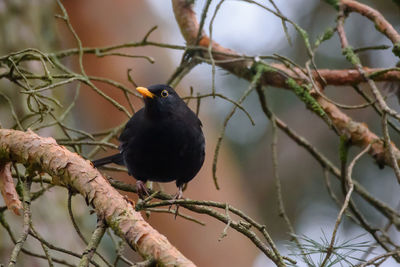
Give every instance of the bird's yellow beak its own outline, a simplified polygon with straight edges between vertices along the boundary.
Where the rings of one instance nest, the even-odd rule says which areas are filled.
[[[154,98],[155,96],[155,94],[151,93],[147,88],[143,87],[137,87],[136,89],[143,97],[148,98]]]

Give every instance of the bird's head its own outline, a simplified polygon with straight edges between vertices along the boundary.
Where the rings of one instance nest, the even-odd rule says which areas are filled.
[[[160,116],[167,115],[177,109],[180,105],[185,104],[172,87],[162,84],[158,84],[156,85],[152,85],[146,88],[144,87],[137,87],[136,89],[143,97],[145,104],[145,111],[148,115],[153,116]]]

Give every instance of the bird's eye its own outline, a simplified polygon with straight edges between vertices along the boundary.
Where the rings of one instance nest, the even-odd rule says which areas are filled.
[[[161,96],[164,98],[168,96],[168,91],[165,89],[161,91]]]

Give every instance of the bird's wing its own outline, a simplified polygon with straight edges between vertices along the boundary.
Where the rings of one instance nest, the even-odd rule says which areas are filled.
[[[199,127],[201,128],[203,126],[202,123],[196,114],[196,113],[191,110],[181,98],[179,104],[174,111],[174,114],[179,117],[180,117],[180,119],[184,121],[188,124],[193,126],[194,127]]]
[[[119,137],[120,144],[119,148],[121,153],[122,153],[129,141],[134,139],[136,135],[138,130],[141,126],[140,126],[144,116],[143,109],[137,111],[128,122],[125,127],[120,136]]]

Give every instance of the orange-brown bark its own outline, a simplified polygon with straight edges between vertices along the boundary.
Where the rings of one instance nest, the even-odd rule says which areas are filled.
[[[383,140],[374,133],[369,130],[368,126],[364,123],[357,122],[347,115],[339,110],[340,109],[319,96],[316,96],[316,99],[331,119],[333,124],[341,133],[348,137],[352,144],[360,147],[364,148],[371,144],[371,148],[368,152],[377,162],[379,166],[383,167],[384,165],[388,165],[392,167],[392,162],[390,157],[389,150],[385,148]],[[400,164],[400,152],[396,146],[392,142],[393,152],[395,157]]]
[[[172,0],[174,13],[182,34],[188,44],[194,44],[197,38],[197,34],[199,30],[199,24],[195,13],[192,8],[190,1],[180,0]],[[332,70],[328,69],[322,69],[317,72],[313,70],[312,73],[315,79],[320,81],[320,76],[323,77],[328,85],[350,85],[357,84],[364,81],[363,76],[355,69]],[[252,61],[248,60],[243,61],[223,62],[218,62],[215,64],[221,67],[239,77],[249,80],[251,80],[253,74],[250,69]],[[212,46],[213,56],[214,60],[228,60],[240,56],[240,54],[228,48],[223,47],[216,42],[212,40]],[[264,84],[278,87],[287,88],[285,77],[276,73],[269,72],[263,74],[262,80]],[[396,71],[391,71],[374,77],[375,81],[400,81],[400,72]],[[203,33],[198,45],[208,47],[210,43],[210,38]],[[292,71],[282,64],[274,64],[274,67],[278,68],[288,73]],[[373,68],[366,68],[366,73],[369,74],[382,70]],[[396,34],[391,31],[388,31],[392,40],[397,40]],[[203,52],[203,56],[207,58],[208,56],[207,52]]]
[[[346,6],[346,11],[356,12],[366,17],[370,20],[373,21],[377,29],[385,35],[391,40],[393,44],[400,44],[400,35],[390,23],[383,17],[381,13],[367,5],[358,2],[353,0],[341,0],[341,3]]]
[[[95,210],[99,218],[104,220],[113,231],[122,238],[133,248],[144,257],[150,257],[155,259],[163,266],[195,266],[191,261],[186,258],[173,246],[169,242],[166,237],[162,235],[152,228],[124,197],[118,193],[91,163],[91,162],[68,150],[64,146],[59,146],[53,138],[43,138],[31,131],[24,132],[20,131],[4,129],[0,129],[0,162],[12,161],[31,166],[52,176],[55,183],[67,186],[80,193]]]
[[[367,125],[354,120],[343,112],[335,105],[327,101],[317,94],[312,94],[330,118],[333,124],[340,134],[344,134],[351,140],[353,144],[363,148],[370,144],[372,145],[369,152],[377,161],[380,166],[387,165],[392,166],[389,152],[385,147],[382,140],[374,133],[368,129]],[[192,4],[184,0],[172,0],[175,17],[180,28],[181,32],[187,43],[192,44],[196,40],[199,27],[195,13],[192,9]],[[325,80],[326,84],[331,85],[354,85],[365,81],[361,73],[355,69],[334,70],[326,69],[322,69],[317,72],[313,71],[314,78],[317,82],[321,82],[318,72]],[[215,64],[229,71],[235,75],[246,79],[251,80],[253,76],[250,69],[251,61],[236,61],[238,62],[220,63]],[[265,72],[260,80],[263,85],[269,85],[284,88],[288,88],[286,81],[286,77],[276,72]],[[396,71],[391,71],[373,78],[374,80],[383,81],[400,81],[400,72]],[[212,46],[212,51],[239,56],[239,54],[231,49],[225,48],[213,41]],[[301,82],[294,74],[292,70],[281,64],[272,65]],[[204,33],[198,45],[208,47],[210,40]],[[224,60],[232,58],[227,55],[214,53],[213,56],[215,60]],[[388,36],[396,42],[398,33],[388,30]],[[392,144],[395,157],[400,163],[400,151]],[[363,68],[367,75],[381,70],[379,69]],[[355,1],[347,0],[342,2],[354,7]],[[376,18],[376,13],[373,15],[363,14]],[[293,69],[298,73],[303,74],[297,69]],[[207,52],[203,56],[207,57]]]

